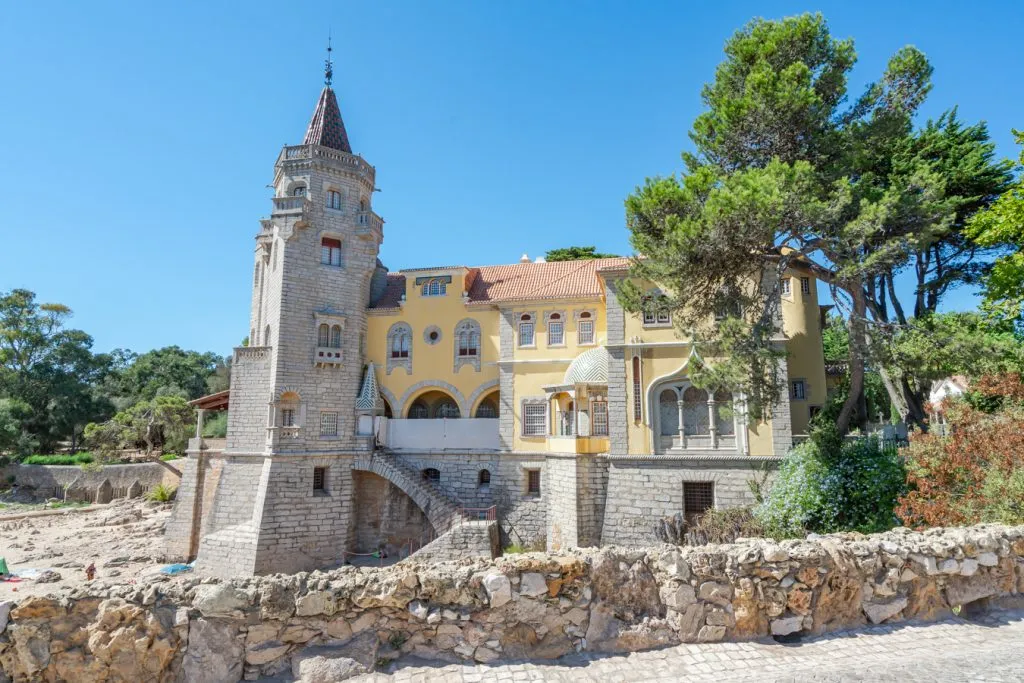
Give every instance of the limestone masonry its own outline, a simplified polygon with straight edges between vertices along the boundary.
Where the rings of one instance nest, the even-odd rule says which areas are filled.
[[[869,537],[851,533],[777,542],[764,538],[720,546],[584,549],[547,555],[535,553],[425,565],[412,558],[387,569],[342,568],[332,571],[218,580],[149,576],[132,585],[95,582],[58,597],[30,597],[17,604],[0,602],[0,672],[16,680],[155,681],[225,682],[289,673],[302,681],[336,681],[384,666],[405,655],[447,662],[490,662],[499,658],[553,659],[576,651],[625,652],[684,642],[708,642],[823,633],[860,625],[943,618],[956,608],[970,612],[981,606],[1021,606],[1024,587],[1024,527],[984,525],[965,529],[933,529],[919,534],[902,528]]]
[[[766,419],[754,420],[739,392],[705,390],[691,384],[688,366],[701,360],[700,350],[662,313],[627,314],[615,293],[629,273],[629,258],[549,263],[522,258],[518,263],[477,267],[450,265],[389,273],[378,258],[385,223],[373,210],[376,169],[352,150],[329,77],[301,145],[283,147],[274,166],[272,210],[256,234],[248,346],[234,350],[231,391],[194,401],[200,412],[229,408],[226,443],[193,439],[168,534],[168,553],[176,559],[196,560],[199,572],[224,576],[335,567],[352,553],[406,554],[472,519],[497,519],[501,544],[554,549],[652,541],[658,518],[752,502],[747,484],[786,452],[827,396],[816,280],[798,264],[779,274],[769,258],[764,271],[779,297],[777,344],[789,353],[779,370],[791,386]],[[654,300],[662,294],[656,283],[640,283]]]

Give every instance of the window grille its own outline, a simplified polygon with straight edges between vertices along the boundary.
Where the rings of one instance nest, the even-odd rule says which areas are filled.
[[[522,419],[524,436],[545,436],[547,433],[547,413],[548,409],[546,403],[525,403],[523,406]]]
[[[684,516],[689,523],[695,523],[698,517],[714,507],[714,482],[683,482]]]
[[[553,346],[556,345],[562,345],[564,342],[564,322],[560,321],[550,321],[548,324],[548,344]]]
[[[422,471],[422,479],[432,482],[440,482],[440,473],[438,469],[432,468],[427,468]]]
[[[330,345],[333,348],[341,348],[341,327],[338,325],[331,326]]]
[[[577,327],[578,331],[578,345],[594,344],[594,324],[592,320],[580,320]]]
[[[801,277],[801,292],[806,295],[810,293],[810,277]]]
[[[479,486],[484,487],[489,486],[491,479],[491,475],[490,471],[486,469],[480,470],[478,480]]]
[[[313,467],[313,491],[326,491],[326,479],[327,467]]]
[[[476,418],[487,418],[492,419],[498,417],[497,411],[494,404],[489,399],[480,404],[477,409],[476,414]]]
[[[795,400],[802,400],[806,399],[806,385],[804,380],[792,380],[792,393],[791,397]]]
[[[521,322],[519,326],[519,344],[521,347],[532,346],[534,345],[534,324],[531,322]]]
[[[592,431],[594,436],[608,436],[608,406],[607,402],[602,400],[592,402]]]
[[[322,412],[320,418],[320,436],[338,436],[338,412]]]
[[[437,408],[435,413],[437,418],[455,419],[460,417],[460,411],[458,407],[454,402],[445,399]]]
[[[791,278],[786,278],[782,279],[781,284],[781,293],[786,296],[791,295],[792,291],[791,282]]]
[[[642,413],[641,362],[639,356],[634,356],[632,362],[632,367],[633,407],[633,415],[634,421],[640,421],[642,418]]]
[[[295,426],[295,410],[291,408],[286,408],[281,410],[282,422],[282,426],[287,427],[291,427]]]
[[[539,495],[541,490],[540,485],[540,470],[527,470],[527,493],[534,495]]]

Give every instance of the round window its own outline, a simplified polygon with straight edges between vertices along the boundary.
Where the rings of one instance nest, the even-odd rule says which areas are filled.
[[[424,332],[424,341],[430,345],[434,345],[441,341],[442,337],[441,329],[436,326],[429,326]]]

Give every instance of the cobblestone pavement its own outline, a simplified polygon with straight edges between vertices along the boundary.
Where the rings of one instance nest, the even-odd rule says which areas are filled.
[[[379,682],[410,683],[506,681],[566,681],[571,683],[633,681],[782,681],[798,683],[809,681],[1024,681],[1024,612],[997,612],[966,620],[957,618],[929,624],[913,623],[868,627],[853,631],[829,634],[797,643],[781,644],[770,640],[754,642],[681,645],[659,650],[619,655],[584,654],[568,656],[554,662],[520,662],[495,665],[416,665],[402,667],[392,675],[378,674],[364,676],[354,680]]]

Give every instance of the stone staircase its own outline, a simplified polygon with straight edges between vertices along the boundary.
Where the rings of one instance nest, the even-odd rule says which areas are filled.
[[[463,522],[462,503],[451,497],[431,482],[424,479],[420,471],[396,454],[378,450],[357,459],[357,468],[372,472],[386,479],[406,493],[424,512],[439,537]]]

